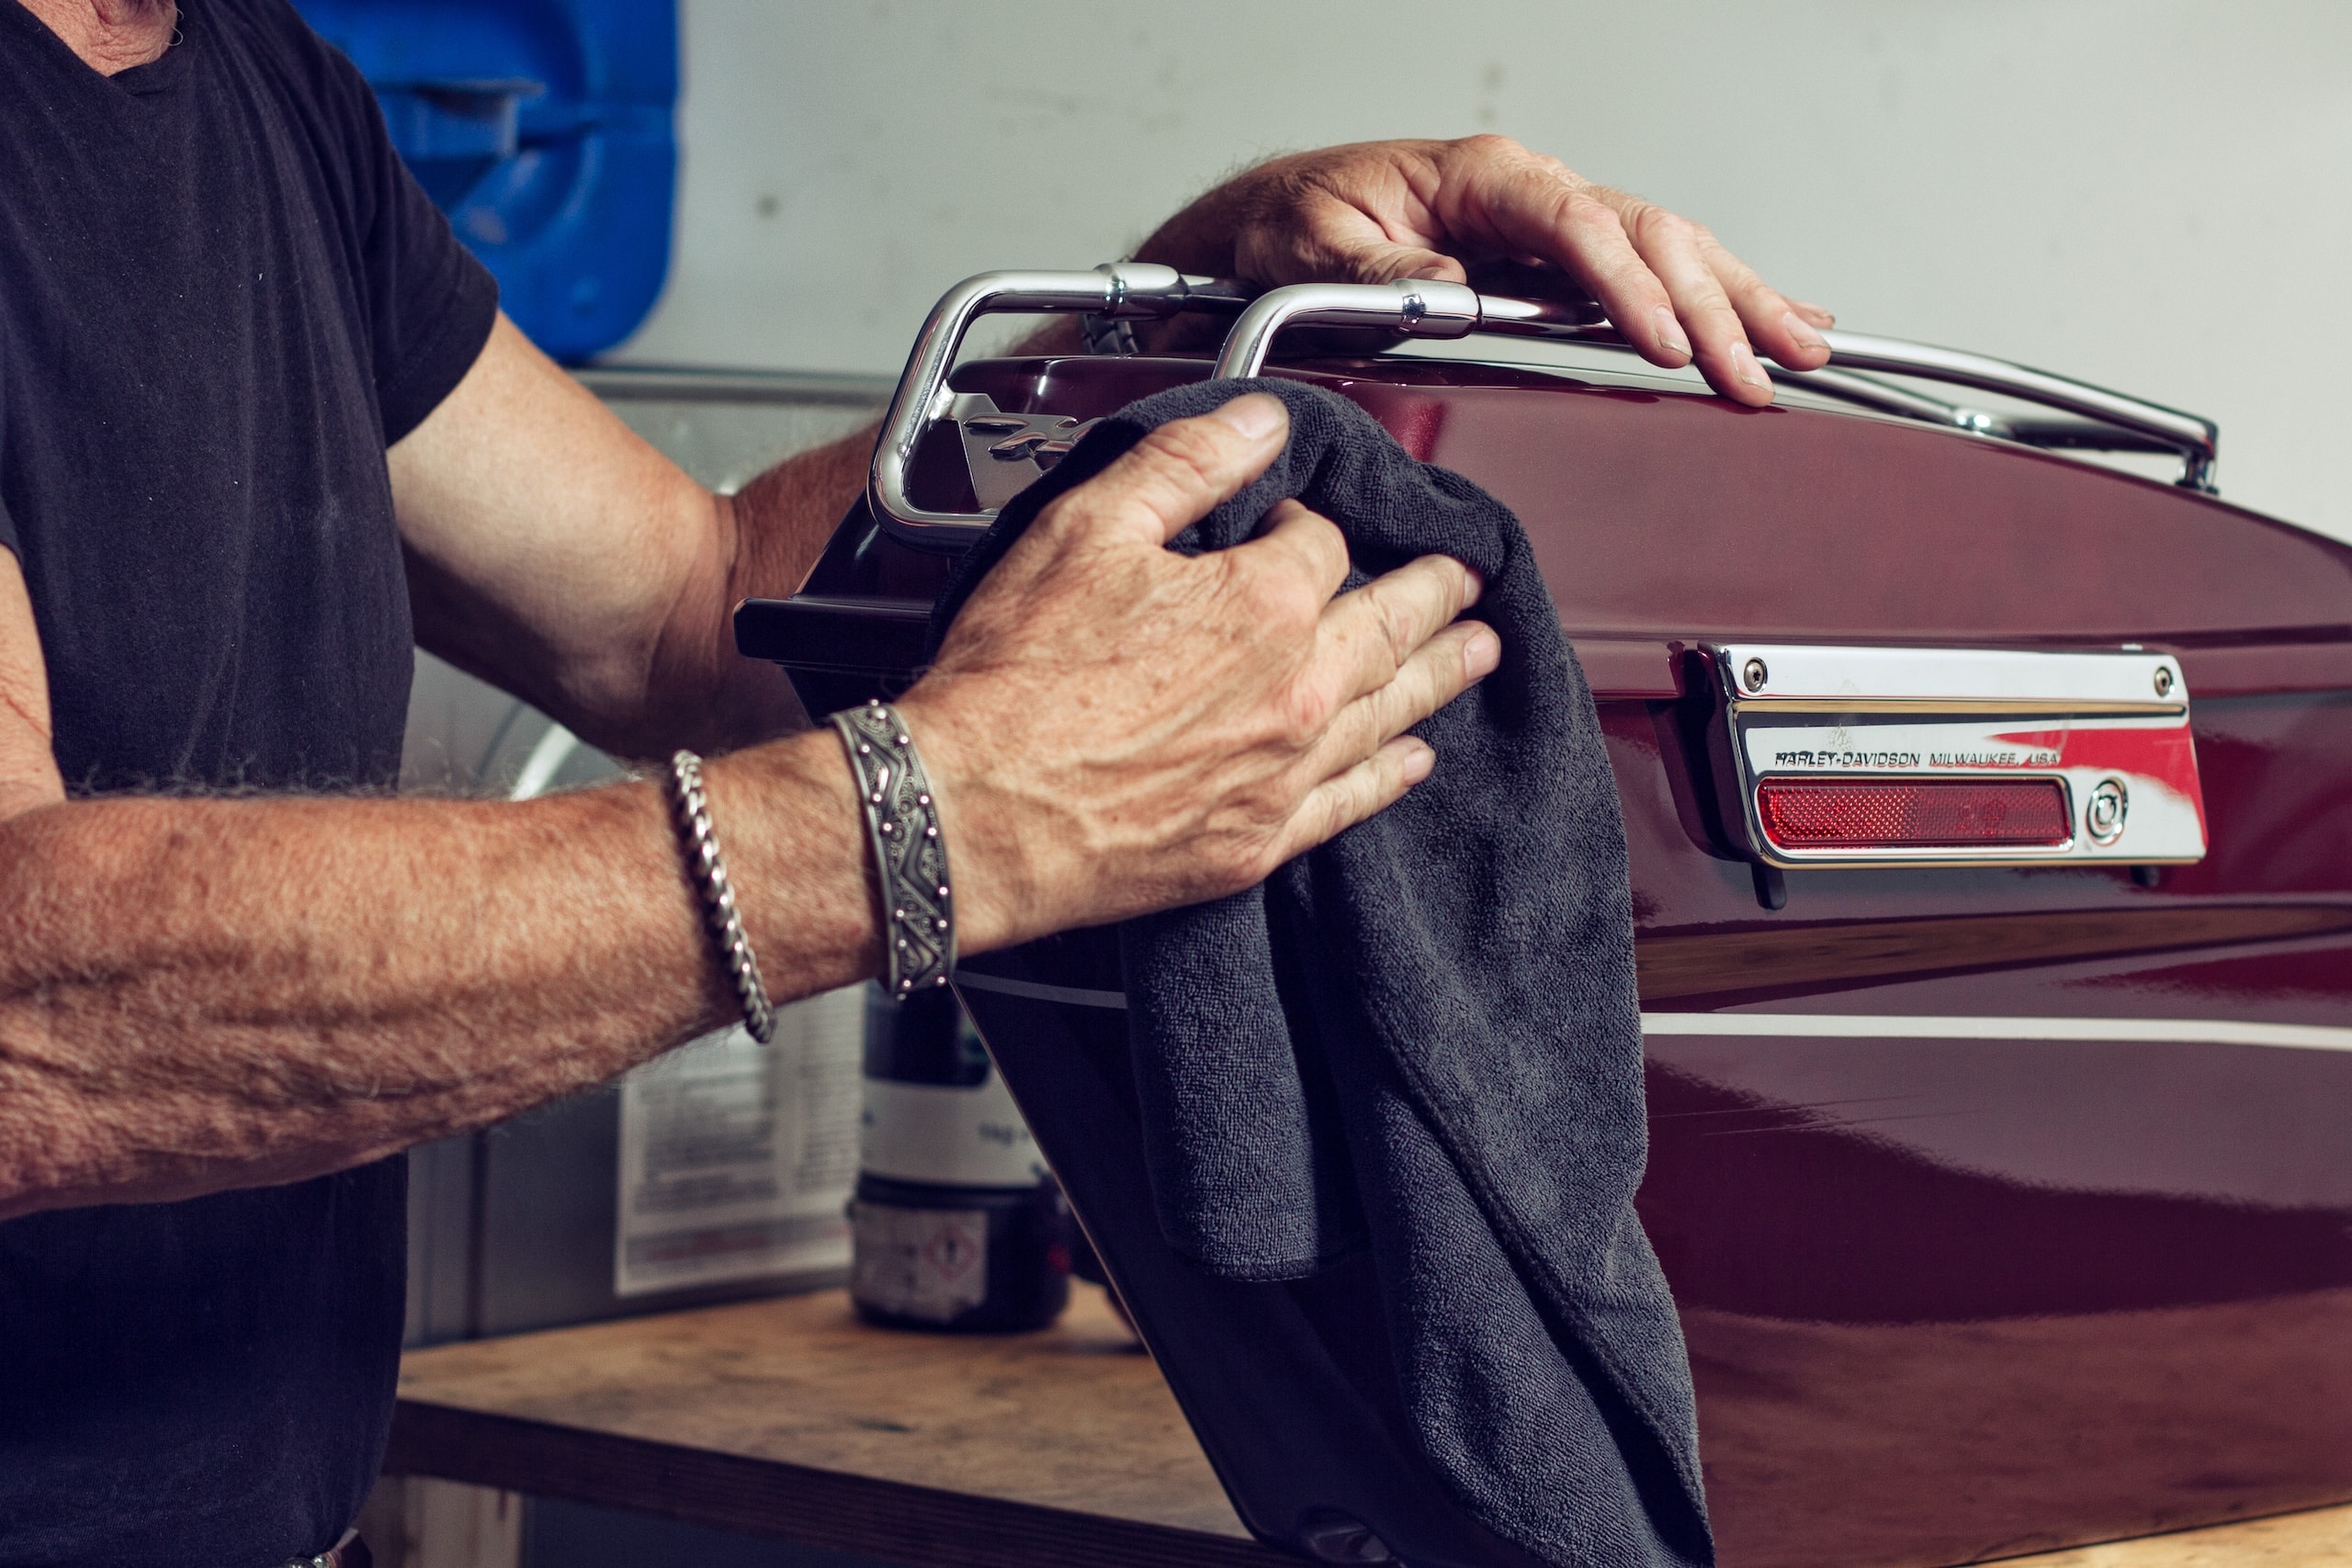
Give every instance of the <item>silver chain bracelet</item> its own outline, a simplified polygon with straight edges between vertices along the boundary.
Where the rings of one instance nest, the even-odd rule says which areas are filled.
[[[667,783],[673,816],[689,872],[729,979],[741,1003],[745,1029],[759,1043],[767,1044],[775,1034],[775,1016],[745,931],[729,874],[718,844],[702,779],[700,757],[682,749],[672,757]]]
[[[927,777],[908,729],[895,708],[877,700],[832,715],[830,721],[842,736],[857,783],[878,876],[886,964],[885,988],[901,1000],[920,989],[946,985],[955,964],[956,942],[946,850]]]

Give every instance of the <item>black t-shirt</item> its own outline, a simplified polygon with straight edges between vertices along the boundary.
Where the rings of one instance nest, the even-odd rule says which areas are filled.
[[[495,288],[397,161],[366,83],[280,0],[180,0],[179,41],[155,63],[104,78],[13,0],[0,0],[0,538],[21,560],[47,659],[58,760],[69,790],[382,787],[395,777],[412,665],[411,624],[383,450],[429,414],[477,358],[495,314]],[[321,1179],[182,1202],[50,1212],[0,1224],[0,1565],[169,1562],[192,1568],[259,1568],[330,1546],[371,1484],[389,1420],[402,1311],[404,1168],[390,1160]]]

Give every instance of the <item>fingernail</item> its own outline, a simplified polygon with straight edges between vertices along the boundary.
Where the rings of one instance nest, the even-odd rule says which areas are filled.
[[[1653,311],[1655,333],[1658,347],[1664,352],[1688,358],[1691,353],[1690,342],[1681,330],[1671,310],[1661,305]]]
[[[1797,343],[1807,347],[1827,347],[1826,341],[1812,324],[1793,311],[1784,312],[1782,326]]]
[[[1252,440],[1263,439],[1286,423],[1287,410],[1277,399],[1263,393],[1251,393],[1229,400],[1213,412],[1212,416],[1227,423],[1241,434]]]
[[[1464,650],[1465,670],[1470,679],[1478,680],[1492,672],[1500,664],[1501,644],[1498,637],[1492,629],[1481,627],[1466,641]]]
[[[1770,382],[1747,344],[1743,342],[1735,345],[1731,353],[1734,376],[1741,384],[1759,388],[1769,388]]]
[[[1474,568],[1464,564],[1464,569],[1466,579],[1465,606],[1476,604],[1483,595],[1485,581],[1481,573]]]
[[[1424,744],[1418,743],[1406,756],[1403,764],[1403,774],[1408,784],[1416,784],[1428,777],[1433,770],[1435,760],[1434,750]]]

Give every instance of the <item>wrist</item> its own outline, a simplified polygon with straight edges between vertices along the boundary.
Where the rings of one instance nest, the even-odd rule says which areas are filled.
[[[1263,169],[1262,165],[1234,177],[1202,196],[1152,232],[1132,254],[1135,261],[1167,265],[1190,276],[1228,278],[1242,276],[1237,243]],[[1230,321],[1216,315],[1188,313],[1167,320],[1133,323],[1138,347],[1148,355],[1213,349],[1221,344]]]
[[[704,763],[703,784],[730,871],[745,931],[754,952],[763,955],[763,973],[775,1001],[785,1001],[873,976],[881,971],[881,934],[858,797],[837,736],[829,728],[804,732]]]
[[[989,765],[985,726],[966,725],[960,704],[939,690],[917,689],[896,705],[923,757],[954,881],[958,948],[967,954],[1006,946],[1057,928],[1049,900],[1053,879],[1037,874],[1034,852],[1048,837],[1018,828],[1025,815],[1020,792]]]
[[[1132,260],[1165,265],[1192,276],[1225,277],[1234,276],[1235,258],[1234,226],[1226,209],[1230,206],[1221,186],[1165,223],[1134,250]]]

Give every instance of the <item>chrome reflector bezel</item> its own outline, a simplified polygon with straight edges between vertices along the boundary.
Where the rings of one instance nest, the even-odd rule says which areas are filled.
[[[2139,649],[2064,653],[1993,649],[1724,644],[1706,648],[1722,694],[1726,737],[1747,847],[1758,861],[1781,867],[2105,863],[2121,865],[2194,863],[2207,852],[2206,829],[2184,679],[2177,659]],[[1871,780],[1983,779],[1988,776],[2055,779],[2065,786],[2075,831],[2064,844],[1808,849],[1775,844],[1764,830],[1757,805],[1759,784],[1780,777]]]

